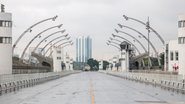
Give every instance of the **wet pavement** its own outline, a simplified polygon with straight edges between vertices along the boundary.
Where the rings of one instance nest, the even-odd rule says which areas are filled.
[[[124,79],[96,72],[83,72],[81,73],[75,74],[58,79],[35,86],[19,90],[18,92],[15,92],[7,94],[0,96],[0,104],[185,104],[185,95],[176,92],[170,91],[157,87],[153,87],[152,85],[148,85],[125,80]]]

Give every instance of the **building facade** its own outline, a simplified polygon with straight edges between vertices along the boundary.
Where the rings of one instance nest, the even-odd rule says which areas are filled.
[[[81,36],[77,38],[76,41],[76,62],[79,62],[86,63],[89,58],[92,58],[92,40],[89,36],[85,37],[86,36]]]
[[[4,5],[1,4],[0,20],[0,56],[1,54],[0,59],[0,74],[11,74],[12,72],[12,14],[10,13],[6,13],[4,10]]]
[[[166,42],[165,55],[165,69],[168,71],[178,72],[180,74],[185,75],[185,15],[182,15],[178,16],[178,39],[176,40],[170,40],[167,44]]]
[[[57,47],[53,46],[52,48],[53,52],[52,57],[53,55],[52,59],[53,57],[53,72],[61,72],[62,70],[62,64],[61,51],[61,47]]]

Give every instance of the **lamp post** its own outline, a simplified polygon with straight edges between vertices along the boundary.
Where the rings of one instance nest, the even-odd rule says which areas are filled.
[[[73,42],[72,41],[69,41],[62,43],[57,46],[57,47],[61,47],[63,45],[68,43],[73,44]]]
[[[108,45],[109,47],[109,45],[114,47],[118,49],[120,52],[121,49],[117,46],[110,43],[105,43]]]
[[[124,37],[120,38],[126,41],[134,47],[138,53],[138,54],[142,54],[141,53],[137,47],[131,42],[125,38]],[[114,40],[119,42],[119,43],[123,42],[119,40],[114,38],[110,38],[110,40]]]
[[[58,43],[65,40],[69,40],[70,38],[71,37],[67,38],[66,38],[59,40],[53,44],[48,48],[44,54],[45,57],[46,54],[49,50],[50,49]],[[71,42],[72,42],[72,41],[71,40]]]
[[[63,37],[65,36],[60,36],[58,37],[57,37],[48,42],[42,49],[41,52],[45,51],[44,50],[49,44],[58,39]],[[69,35],[67,34],[66,34],[67,36]]]
[[[31,32],[33,27],[34,27],[42,23],[50,20],[55,21],[58,16],[57,15],[51,18],[48,18],[40,21],[34,24],[25,30],[18,38],[13,45],[12,53],[13,52],[14,54],[14,50],[16,46],[21,39],[27,32]]]
[[[146,24],[146,28],[148,32],[148,70],[150,70],[149,59],[150,61],[150,47],[149,43],[150,39],[150,25],[149,18],[148,16],[148,20]],[[151,60],[150,63],[151,65]]]
[[[64,48],[68,46],[73,45],[73,42],[69,44],[67,44],[61,47],[62,48]],[[47,56],[50,57],[52,55],[53,51],[50,53],[51,54]],[[58,45],[57,47],[59,47]]]
[[[155,47],[149,39],[149,36],[147,39],[146,36],[137,30],[128,26],[123,25],[119,24],[117,25],[121,28],[123,28],[124,27],[134,31],[138,33],[140,35],[147,41],[148,45],[149,48],[151,46],[154,51],[156,56],[157,56],[159,66],[161,66],[160,57],[159,59],[158,53]],[[148,34],[150,32],[150,28],[148,26],[147,30],[149,31]],[[148,52],[150,51],[148,48]],[[148,53],[148,54],[149,54],[150,53]]]
[[[128,26],[123,25],[119,24],[117,25],[121,28],[123,28],[124,27],[134,31],[138,33],[140,35],[148,42],[149,42],[149,43],[153,49],[157,56],[157,51],[155,47],[154,46],[151,41],[148,40],[148,38],[146,38],[146,36],[137,30]]]
[[[118,33],[121,32],[119,33],[124,33],[124,34],[129,36],[138,42],[144,50],[146,54],[147,51],[143,44],[137,39],[133,36],[125,32],[117,30],[117,29],[114,30]],[[112,36],[115,37],[120,37],[122,36],[114,35]]]
[[[60,25],[54,26],[46,29],[41,32],[31,39],[31,40],[27,45],[24,50],[21,56],[21,59],[23,59],[25,53],[30,44],[38,37],[45,32],[54,28],[59,28],[63,25],[61,23]]]
[[[126,16],[127,15],[123,15],[123,16],[125,19],[126,20],[132,20],[140,23],[146,26],[146,28],[148,24],[146,23],[144,23],[144,22],[134,18]],[[164,46],[165,42],[163,38],[162,38],[158,32],[151,27],[149,26],[148,28],[155,33],[162,43]]]
[[[46,37],[39,42],[34,49],[33,52],[37,51],[36,50],[42,42],[47,41],[45,40],[52,36],[59,33],[64,33],[66,31],[64,30],[60,31],[58,31],[51,34]],[[61,36],[67,37],[69,35],[63,35]]]

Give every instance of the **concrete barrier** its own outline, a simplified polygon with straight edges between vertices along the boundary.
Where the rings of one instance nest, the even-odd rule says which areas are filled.
[[[72,74],[78,73],[81,71],[61,71],[63,72],[58,72],[42,73],[28,74],[24,74],[8,75],[0,75],[0,95],[11,92],[16,91],[20,90],[19,89],[33,86],[39,84],[52,80],[56,79]]]
[[[105,72],[101,71],[101,73],[105,73],[113,76],[120,77],[124,79],[133,81],[142,83],[149,84],[156,86],[158,86],[164,88],[175,90],[179,92],[183,92],[181,93],[185,94],[185,81],[183,80],[181,75],[171,75],[155,74],[147,73],[149,74],[143,73],[145,74],[141,73],[128,73],[114,72],[108,71],[110,72],[103,71]]]

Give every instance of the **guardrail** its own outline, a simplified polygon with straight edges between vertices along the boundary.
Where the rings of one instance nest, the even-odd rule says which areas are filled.
[[[138,82],[142,83],[149,84],[156,86],[158,86],[164,88],[175,90],[179,92],[183,92],[181,93],[185,94],[185,80],[181,78],[183,77],[180,75],[167,75],[159,74],[161,75],[156,74],[136,73],[128,73],[112,72],[104,72],[104,73],[115,76],[123,78],[127,80],[135,81]]]
[[[22,74],[6,75],[0,75],[0,95],[11,92],[16,91],[17,91],[22,88],[30,87],[38,84],[44,83],[44,82],[56,79],[62,77],[72,74],[81,72],[79,71],[64,71],[60,72],[55,72],[43,73],[27,74]]]

